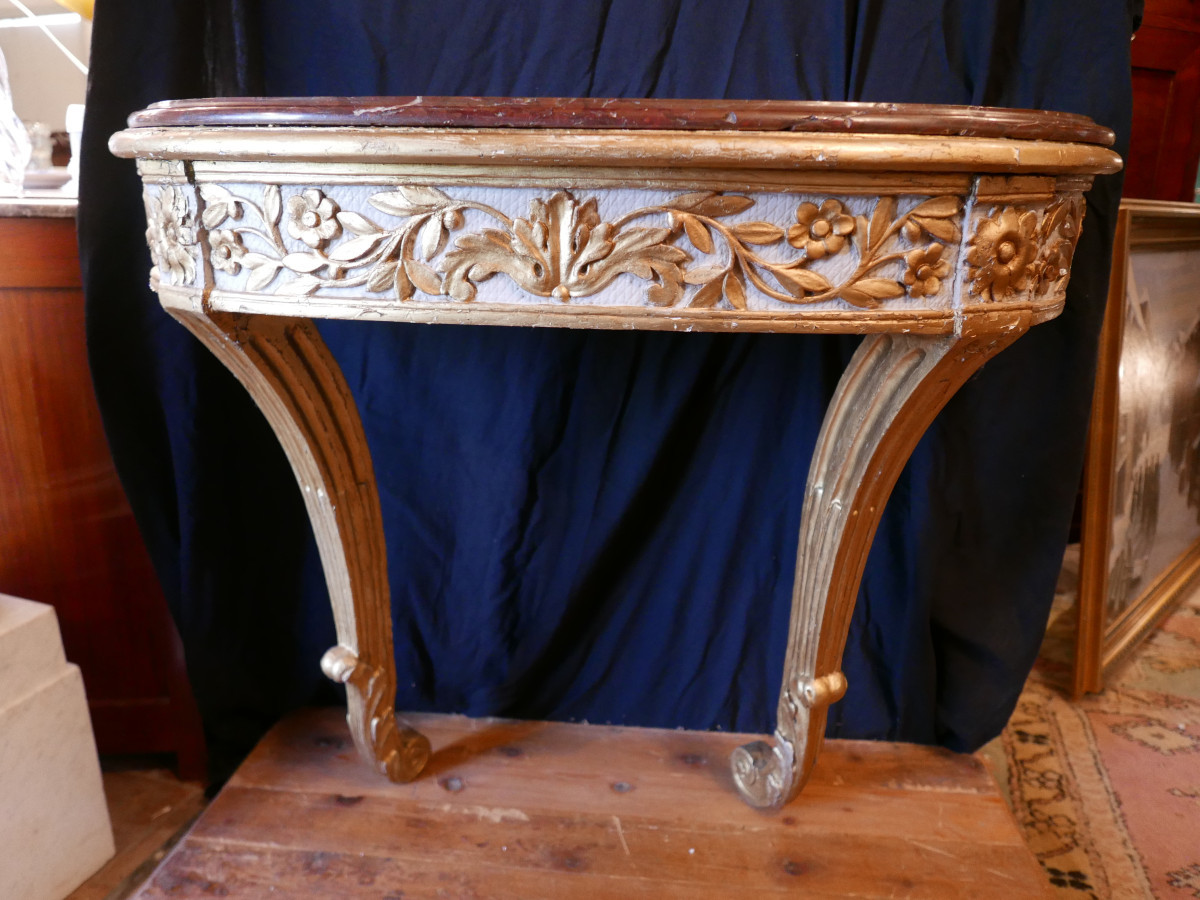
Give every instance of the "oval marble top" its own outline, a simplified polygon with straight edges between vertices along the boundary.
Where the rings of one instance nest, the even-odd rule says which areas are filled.
[[[331,127],[510,128],[825,132],[1005,138],[1112,145],[1114,133],[1085,116],[1062,112],[945,105],[764,100],[674,100],[648,99],[430,97],[218,98],[158,102],[128,118],[130,127],[195,127],[252,126]]]

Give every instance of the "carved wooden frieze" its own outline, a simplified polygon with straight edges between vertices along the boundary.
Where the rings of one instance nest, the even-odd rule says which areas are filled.
[[[354,189],[202,184],[204,241],[216,288],[288,296],[355,292],[382,295],[399,304],[420,295],[460,302],[556,302],[651,307],[736,310],[817,307],[873,308],[888,302],[947,308],[949,261],[961,239],[962,204],[958,196],[859,198],[764,193],[534,190],[521,188],[455,189],[403,185],[362,194]]]
[[[189,185],[147,185],[148,236],[158,280],[171,285],[196,284],[202,256],[209,284],[220,291],[281,297],[359,297],[371,305],[401,305],[414,300],[455,304],[541,304],[727,311],[850,310],[858,309],[949,310],[964,304],[1035,300],[1062,294],[1082,214],[1082,200],[1074,193],[1047,202],[989,207],[955,195],[871,197],[759,192],[592,190],[478,187],[293,185],[207,182],[198,186],[198,201]],[[953,274],[960,254],[966,256],[959,287]],[[971,224],[964,243],[963,220]]]

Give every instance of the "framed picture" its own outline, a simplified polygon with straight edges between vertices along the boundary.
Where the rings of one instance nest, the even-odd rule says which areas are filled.
[[[1107,671],[1155,626],[1200,573],[1200,205],[1173,202],[1125,200],[1120,208],[1107,310],[1103,325],[1084,480],[1078,627],[1073,690],[1076,696],[1102,689]]]

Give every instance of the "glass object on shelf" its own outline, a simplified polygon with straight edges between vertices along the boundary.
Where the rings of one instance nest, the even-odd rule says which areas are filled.
[[[48,169],[52,167],[52,139],[49,127],[44,122],[30,122],[25,124],[31,147],[31,153],[27,168],[32,169]]]
[[[12,196],[20,194],[31,149],[29,138],[24,126],[14,110],[7,68],[2,51],[0,51],[0,196]]]
[[[67,166],[71,182],[63,189],[76,193],[78,188],[80,148],[84,117],[85,104],[68,104],[65,119],[65,125],[69,140],[70,150],[70,159]]]

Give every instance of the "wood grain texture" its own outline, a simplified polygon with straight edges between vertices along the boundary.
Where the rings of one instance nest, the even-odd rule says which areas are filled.
[[[54,605],[68,658],[82,667],[97,744],[102,753],[176,752],[189,777],[202,778],[205,768],[203,736],[165,600],[115,470],[92,389],[87,360],[84,314],[74,222],[71,218],[0,218],[0,591]]]
[[[0,288],[38,289],[43,288],[80,289],[81,285],[74,219],[61,218],[0,218]]]
[[[64,900],[116,900],[127,896],[140,886],[166,854],[165,846],[195,819],[206,805],[201,784],[180,781],[169,772],[161,770],[130,770],[105,772],[103,778],[117,854],[97,872],[70,894]]]
[[[413,717],[437,748],[426,776],[406,786],[388,785],[354,764],[349,737],[335,710],[302,712],[268,735],[138,896],[144,898],[229,896],[471,898],[663,897],[716,898],[763,896],[847,897],[1046,897],[1045,878],[1022,841],[996,786],[978,759],[932,748],[862,742],[831,742],[801,803],[788,816],[774,817],[727,803],[729,774],[720,761],[745,735],[489,720],[424,715]]]
[[[347,686],[349,726],[362,755],[392,780],[409,780],[419,774],[430,752],[426,739],[394,718],[395,674],[384,534],[372,463],[357,410],[341,372],[312,323],[306,319],[255,317],[168,307],[169,312],[185,325],[241,382],[266,417],[293,467],[312,524],[328,584],[339,643],[321,662],[326,675]]]
[[[1128,163],[1123,192],[1125,197],[1193,202],[1200,148],[1200,118],[1196,115],[1200,101],[1200,3],[1172,0],[1147,0],[1142,25],[1131,44],[1132,116]]]
[[[735,781],[742,796],[753,806],[778,808],[795,798],[809,777],[823,740],[828,706],[842,697],[847,685],[839,667],[866,559],[891,489],[925,429],[953,394],[983,363],[1015,340],[1029,328],[1028,315],[1013,318],[1003,330],[935,338],[912,335],[877,335],[866,338],[845,371],[826,415],[810,466],[799,538],[788,645],[773,744],[756,741],[738,749],[731,758]]]

